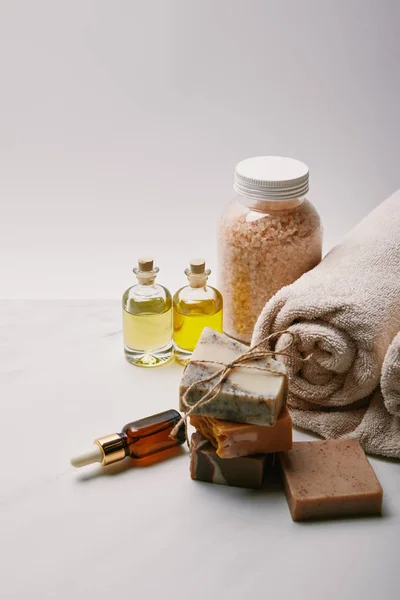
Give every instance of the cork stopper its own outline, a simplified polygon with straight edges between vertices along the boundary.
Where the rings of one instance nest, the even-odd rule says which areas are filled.
[[[201,259],[192,259],[190,262],[190,267],[185,269],[185,273],[188,278],[189,283],[191,287],[202,287],[206,285],[207,279],[211,272],[210,269],[206,269],[206,264],[205,260],[200,258]]]
[[[153,270],[154,263],[154,259],[150,257],[142,257],[138,259],[138,263],[139,271],[144,272],[149,272]]]
[[[205,272],[205,264],[206,264],[204,259],[192,259],[190,262],[190,267],[191,273],[196,274],[201,274]]]
[[[138,264],[133,268],[133,272],[135,273],[138,280],[142,285],[151,285],[154,281],[159,270],[158,267],[154,267],[154,259],[150,257],[139,257],[138,260]]]

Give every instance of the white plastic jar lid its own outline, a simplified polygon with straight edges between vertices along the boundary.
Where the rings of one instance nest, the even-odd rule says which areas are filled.
[[[234,189],[240,195],[252,198],[268,200],[287,200],[302,197],[309,191],[309,168],[302,162],[294,159],[283,157],[263,156],[246,159],[238,163],[235,168]]]

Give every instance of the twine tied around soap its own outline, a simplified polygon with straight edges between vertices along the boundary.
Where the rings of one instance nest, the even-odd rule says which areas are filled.
[[[191,360],[190,364],[222,364],[221,368],[206,378],[193,382],[186,390],[182,398],[182,403],[184,407],[184,414],[172,430],[170,434],[170,438],[175,438],[183,423],[187,431],[187,419],[194,410],[209,403],[219,395],[224,382],[235,368],[245,365],[249,362],[271,358],[275,356],[286,356],[293,359],[292,353],[287,352],[294,344],[296,336],[294,332],[287,330],[283,330],[270,334],[262,339],[259,343],[249,349],[227,364],[221,363],[217,361],[197,360]],[[215,384],[195,403],[191,407],[187,402],[187,398],[191,391],[197,387],[213,380],[216,379]],[[266,348],[260,348],[270,340],[283,334],[290,334],[290,340],[281,350],[270,350]],[[275,369],[269,368],[268,366],[262,367],[247,365],[248,369],[260,370],[285,377],[285,374]],[[311,355],[301,359],[303,361],[309,360]]]

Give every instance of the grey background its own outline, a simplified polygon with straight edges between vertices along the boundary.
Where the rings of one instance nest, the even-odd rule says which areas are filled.
[[[130,270],[138,254],[153,253],[162,270],[162,281],[173,289],[184,281],[182,271],[191,255],[204,255],[215,268],[215,231],[217,216],[232,196],[232,175],[236,161],[257,154],[281,154],[305,160],[311,168],[311,198],[320,211],[325,225],[325,250],[335,243],[369,210],[400,186],[399,157],[399,39],[400,3],[395,0],[201,0],[135,1],[73,0],[0,1],[0,212],[0,297],[119,297],[132,280]]]
[[[232,196],[233,167],[238,160],[256,154],[284,154],[305,160],[311,168],[311,198],[320,211],[325,225],[325,249],[338,241],[370,209],[399,187],[399,1],[363,0],[172,0],[166,1],[0,0],[0,296],[24,299],[0,301],[1,482],[0,487],[0,598],[7,600],[87,600],[230,599],[258,598],[323,600],[399,599],[398,569],[400,516],[398,464],[382,459],[370,459],[384,490],[383,518],[292,524],[282,490],[271,487],[256,494],[240,489],[196,484],[189,479],[187,453],[144,470],[122,461],[118,469],[74,471],[67,461],[96,437],[119,430],[125,422],[175,406],[181,370],[175,362],[156,370],[135,369],[123,359],[120,296],[133,279],[130,270],[137,254],[153,252],[162,269],[160,279],[172,289],[184,283],[183,269],[191,255],[205,255],[214,269],[216,217]],[[307,433],[294,430],[295,440],[311,439]]]

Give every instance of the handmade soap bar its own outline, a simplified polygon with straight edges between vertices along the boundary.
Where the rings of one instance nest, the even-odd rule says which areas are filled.
[[[273,426],[264,426],[239,423],[194,415],[190,415],[190,422],[199,432],[213,444],[220,458],[228,458],[253,455],[259,453],[270,453],[292,449],[292,421],[288,409],[284,407],[276,422]]]
[[[294,443],[292,450],[279,454],[283,472],[285,491],[293,521],[299,521],[309,519],[370,514],[380,514],[382,505],[382,488],[360,445],[357,440],[329,440],[325,441],[303,442]]]
[[[211,443],[198,432],[196,432],[192,435],[191,442],[191,450],[190,473],[192,479],[211,483],[248,488],[261,488],[263,481],[265,459],[265,455],[257,455],[249,457],[243,457],[233,458],[229,460],[221,459],[217,454]]]
[[[286,366],[271,358],[253,361],[234,368],[223,383],[220,391],[217,397],[207,404],[196,407],[191,414],[217,418],[231,421],[270,426],[274,424],[286,400],[287,383]],[[200,382],[186,394],[186,403],[190,407],[197,403],[215,384],[218,378],[202,383],[202,381],[228,364],[250,348],[208,328],[205,328],[200,339],[184,372],[180,387],[180,407],[182,411],[186,411],[184,396],[189,387],[195,382]]]

